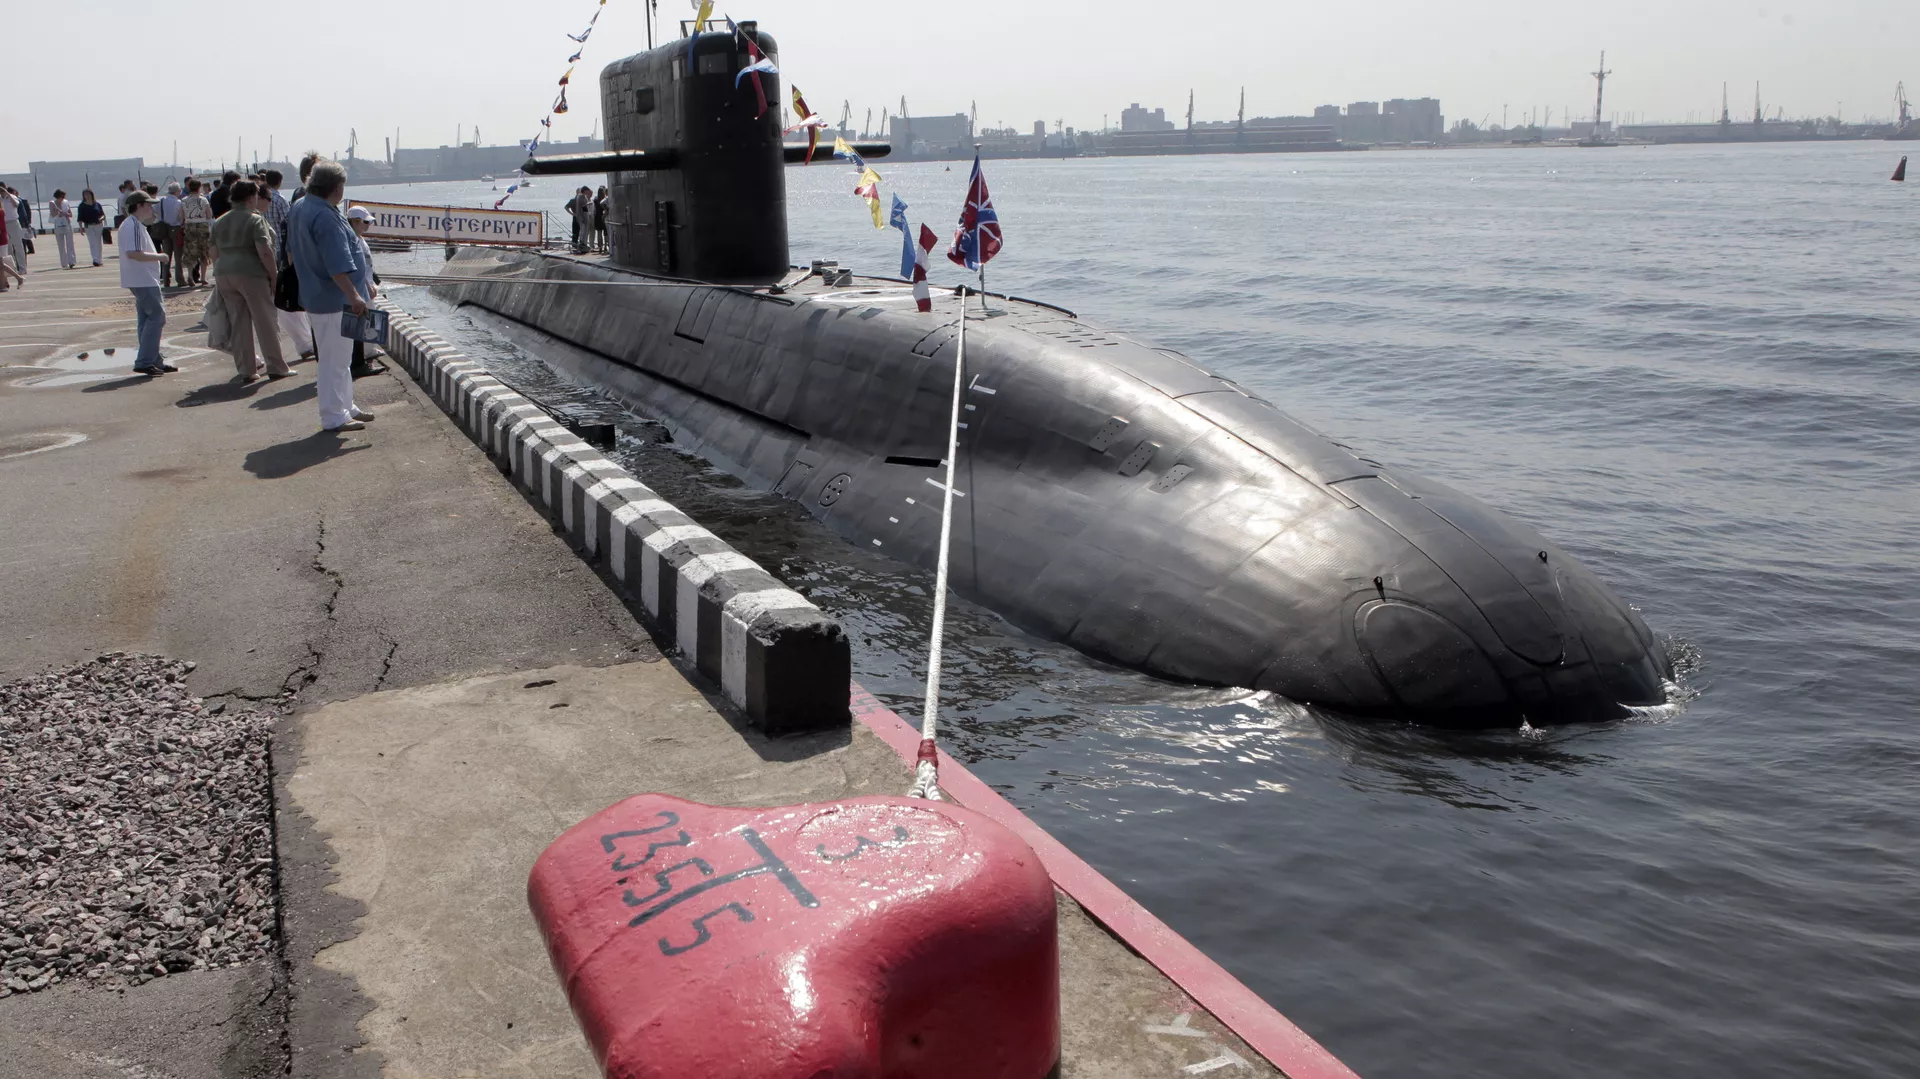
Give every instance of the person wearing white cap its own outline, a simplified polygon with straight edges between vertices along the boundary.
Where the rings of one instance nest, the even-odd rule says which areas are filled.
[[[377,295],[378,276],[372,271],[371,253],[365,239],[373,223],[372,213],[365,207],[357,205],[348,208],[346,216],[355,238],[366,277],[370,279],[361,282],[364,291],[370,299]],[[366,342],[354,340],[350,372],[354,379],[380,374],[386,371],[386,365],[368,362],[365,355]]]

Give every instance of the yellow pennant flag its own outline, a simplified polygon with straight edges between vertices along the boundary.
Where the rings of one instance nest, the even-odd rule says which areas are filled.
[[[878,188],[881,176],[869,166],[863,168],[855,193],[868,201],[871,215],[876,228],[883,228],[881,204]]]
[[[713,0],[701,0],[698,7],[694,28],[695,33],[703,32],[714,7]]]

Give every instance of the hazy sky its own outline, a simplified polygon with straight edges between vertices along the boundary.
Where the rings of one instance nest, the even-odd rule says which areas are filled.
[[[851,99],[855,124],[906,97],[914,114],[963,112],[976,99],[983,124],[1097,126],[1133,101],[1183,115],[1189,87],[1196,91],[1198,118],[1230,119],[1244,84],[1249,116],[1305,113],[1318,103],[1438,96],[1447,118],[1520,122],[1526,109],[1591,112],[1596,54],[1608,50],[1607,113],[1673,119],[1718,112],[1722,81],[1729,83],[1735,117],[1750,117],[1756,80],[1770,113],[1888,117],[1897,80],[1920,77],[1920,4],[1890,1],[1623,0],[1575,4],[1545,0],[1367,0],[1357,3],[1227,0],[1205,5],[1115,0],[1094,4],[999,0],[862,4],[819,0],[733,0],[735,18],[755,18],[781,42],[783,74],[834,120]],[[137,156],[163,163],[176,139],[183,161],[231,159],[241,138],[246,159],[305,148],[340,151],[357,127],[363,156],[377,156],[397,127],[402,145],[445,145],[477,124],[490,144],[527,138],[545,109],[594,0],[345,0],[301,6],[80,0],[57,8],[57,34],[36,15],[28,39],[13,50],[0,143],[0,171],[23,171],[26,161]],[[606,62],[646,46],[642,0],[608,0],[556,132],[566,138],[589,133],[598,114],[597,73]],[[658,0],[663,24],[691,15],[686,0]],[[126,66],[129,29],[141,42],[138,71]]]

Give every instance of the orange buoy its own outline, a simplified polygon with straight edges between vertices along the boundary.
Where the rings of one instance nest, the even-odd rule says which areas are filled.
[[[1003,825],[949,803],[887,796],[763,809],[715,808],[655,793],[628,798],[568,830],[539,857],[529,879],[529,902],[577,1020],[608,1079],[1042,1079],[1059,1063],[1059,972],[1055,897],[1051,881],[1033,850]]]

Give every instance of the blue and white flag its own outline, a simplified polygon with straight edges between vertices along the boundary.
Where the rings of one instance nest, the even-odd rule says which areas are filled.
[[[908,205],[895,193],[892,197],[889,225],[900,230],[903,235],[903,245],[900,277],[911,280],[916,260],[912,231],[906,215]]]
[[[751,74],[763,72],[772,75],[780,74],[771,57],[761,56],[739,71],[736,75],[735,85],[737,89],[742,79]]]

